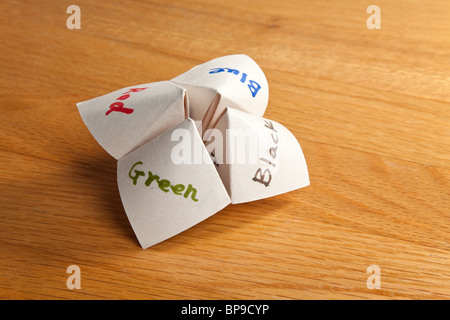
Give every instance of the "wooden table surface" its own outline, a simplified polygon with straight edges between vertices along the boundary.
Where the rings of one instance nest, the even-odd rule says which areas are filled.
[[[450,3],[441,1],[376,1],[381,10],[381,29],[367,29],[369,1],[172,1],[0,1],[1,52],[0,229],[0,299],[450,299]],[[85,127],[75,103],[135,84],[167,80],[213,58],[242,52],[253,58],[265,72],[270,86],[269,104],[265,116],[286,126],[298,138],[307,160],[311,183],[309,187],[260,201],[228,207],[181,234],[145,250],[140,247],[124,212],[116,181],[116,161],[103,150]],[[67,6],[74,4],[81,8],[81,30],[66,28]],[[69,290],[66,283],[69,265],[80,266],[81,289]],[[380,268],[381,288],[369,289],[367,268],[373,264]]]

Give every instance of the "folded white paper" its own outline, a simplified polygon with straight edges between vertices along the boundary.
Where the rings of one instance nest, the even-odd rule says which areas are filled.
[[[198,66],[169,81],[150,83],[129,87],[77,104],[82,119],[94,137],[105,150],[118,160],[117,178],[120,195],[128,218],[141,246],[146,248],[171,237],[209,217],[229,204],[247,202],[276,195],[309,185],[308,171],[302,150],[295,137],[283,126],[277,122],[262,118],[268,102],[268,83],[260,67],[247,55],[232,55],[214,59]]]
[[[77,104],[81,117],[92,134],[102,147],[115,158],[119,159],[142,144],[183,121],[188,116],[189,108],[185,89],[169,81],[150,83],[126,88]]]
[[[197,66],[171,80],[173,82],[187,89],[189,93],[190,117],[197,121],[202,121],[202,126],[203,130],[214,127],[218,119],[225,110],[226,107],[234,108],[258,116],[262,116],[266,109],[268,101],[269,91],[267,80],[263,72],[256,62],[246,55],[240,54],[217,58]]]
[[[142,247],[146,248],[166,239],[188,228],[209,217],[229,204],[230,200],[227,192],[192,120],[187,118],[182,123],[153,139],[118,161],[117,173],[119,190],[126,213],[136,235]],[[173,141],[173,134],[178,130],[182,135],[184,144],[192,146],[191,155],[195,153],[198,147],[204,161],[199,164],[173,164],[173,153],[180,141]]]
[[[221,141],[214,136],[219,134],[224,140],[217,149],[215,143],[207,143],[208,152],[213,153],[219,173],[231,198],[233,204],[247,202],[269,197],[294,190],[309,185],[309,177],[306,162],[301,148],[297,140],[288,129],[277,122],[252,115],[229,107],[220,120],[210,136],[211,141]]]

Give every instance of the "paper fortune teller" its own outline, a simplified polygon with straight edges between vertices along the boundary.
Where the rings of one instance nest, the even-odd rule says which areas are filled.
[[[242,203],[273,196],[309,185],[308,171],[301,147],[290,131],[278,122],[262,118],[268,103],[268,83],[260,67],[247,55],[232,55],[211,60],[196,67],[171,80],[132,86],[77,104],[82,119],[99,144],[118,161],[117,176],[119,191],[126,214],[141,246],[147,248],[189,228],[219,211],[231,203]]]

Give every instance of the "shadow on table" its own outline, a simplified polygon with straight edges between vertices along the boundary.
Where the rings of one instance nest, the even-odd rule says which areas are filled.
[[[130,225],[121,201],[117,183],[117,171],[116,173],[117,160],[111,157],[108,154],[104,153],[95,157],[89,158],[83,157],[83,159],[74,163],[73,169],[77,171],[73,174],[81,179],[83,184],[92,197],[92,207],[97,208],[96,213],[98,216],[94,218],[105,220],[105,224],[114,224],[119,228],[121,234],[126,234],[139,248],[139,244]]]
[[[230,204],[226,207],[212,216],[204,220],[176,236],[155,245],[151,248],[158,251],[166,250],[184,243],[195,243],[221,241],[227,233],[233,233],[237,237],[235,241],[239,241],[240,236],[235,234],[242,231],[244,236],[248,234],[248,229],[244,230],[253,224],[254,225],[260,226],[259,221],[268,215],[276,215],[278,210],[283,211],[283,207],[288,206],[291,202],[282,195],[272,197],[246,203],[238,204]],[[261,234],[262,238],[266,234]]]
[[[78,177],[91,195],[92,207],[98,207],[95,218],[102,219],[106,222],[116,225],[120,230],[120,234],[125,234],[138,247],[140,247],[139,243],[128,220],[120,198],[117,182],[117,161],[105,153],[101,153],[88,159],[85,155],[82,160],[76,161],[72,167],[77,171],[73,174]],[[222,233],[234,232],[238,229],[245,228],[245,224],[257,223],[257,221],[268,215],[276,214],[276,212],[289,204],[287,198],[281,195],[241,204],[230,204],[226,207],[212,216],[192,227],[182,232],[179,237],[175,236],[152,247],[152,249],[161,250],[165,250],[173,246],[177,246],[187,241],[195,241],[199,238],[203,241],[211,241]]]

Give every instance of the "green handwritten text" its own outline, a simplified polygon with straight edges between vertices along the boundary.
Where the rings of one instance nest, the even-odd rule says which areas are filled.
[[[162,179],[157,175],[148,170],[147,174],[143,171],[134,168],[138,166],[143,165],[143,161],[139,161],[134,163],[130,170],[128,175],[133,182],[133,185],[137,185],[140,176],[144,177],[147,176],[147,178],[144,182],[144,186],[148,187],[154,183],[158,185],[159,189],[166,193],[171,191],[176,195],[181,195],[185,198],[189,198],[195,202],[200,201],[196,198],[197,194],[197,190],[190,183],[187,188],[182,184],[177,184],[173,185],[170,181],[166,179]]]

